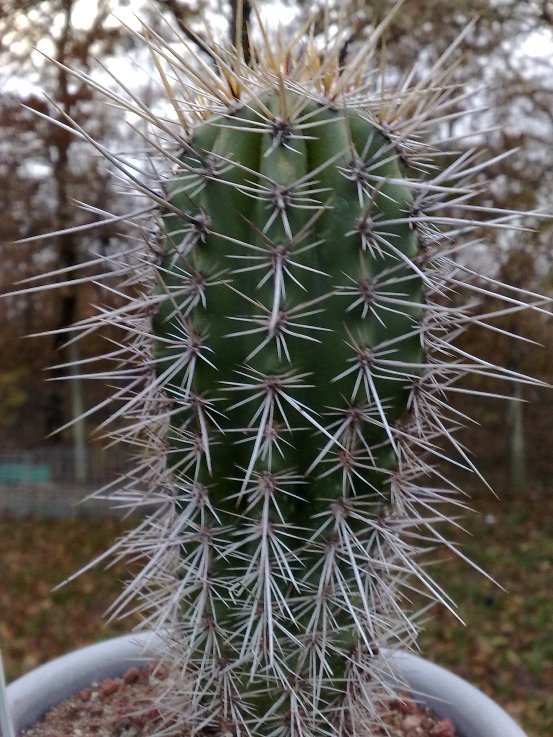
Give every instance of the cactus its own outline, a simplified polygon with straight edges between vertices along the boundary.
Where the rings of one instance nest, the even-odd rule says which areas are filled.
[[[259,718],[271,711],[271,722],[296,724],[292,731],[314,730],[313,715],[320,712],[330,722],[340,685],[368,679],[379,646],[397,626],[396,602],[388,587],[400,562],[391,551],[396,533],[387,522],[402,451],[401,424],[409,421],[408,403],[424,362],[419,326],[425,312],[422,283],[430,280],[416,263],[423,250],[411,217],[415,200],[392,142],[360,108],[338,107],[278,88],[200,125],[189,138],[170,189],[161,260],[157,270],[160,293],[170,297],[161,304],[154,319],[156,370],[170,406],[171,420],[166,436],[169,463],[180,492],[175,505],[187,527],[181,547],[187,579],[181,598],[186,653],[201,692],[226,674],[207,709],[229,721],[229,706],[218,690],[227,678],[236,697],[231,704],[245,728],[248,708]]]
[[[109,436],[137,447],[136,465],[125,483],[107,491],[126,504],[158,503],[154,512],[116,546],[121,555],[145,556],[144,568],[115,605],[118,611],[136,597],[146,626],[164,634],[174,678],[160,702],[169,724],[186,726],[194,733],[213,728],[231,734],[302,737],[365,730],[378,722],[377,703],[392,692],[389,650],[414,644],[418,613],[410,611],[410,593],[414,588],[451,607],[448,599],[426,572],[423,551],[445,540],[433,524],[442,520],[439,504],[453,501],[455,490],[436,465],[444,458],[474,469],[454,431],[463,420],[447,399],[460,379],[472,372],[532,381],[467,354],[454,342],[468,325],[492,319],[473,311],[473,297],[488,292],[503,302],[497,314],[539,306],[539,300],[480,276],[463,259],[484,231],[513,227],[518,214],[475,206],[484,164],[475,152],[449,157],[427,135],[455,113],[461,94],[444,82],[454,44],[431,70],[427,79],[386,89],[384,77],[371,66],[386,20],[352,59],[345,59],[341,33],[320,54],[312,36],[286,43],[262,28],[263,43],[248,65],[241,48],[209,47],[210,63],[199,68],[150,30],[143,37],[153,52],[163,87],[175,111],[175,122],[156,116],[134,95],[128,103],[106,88],[101,92],[158,129],[158,139],[150,132],[154,170],[163,172],[152,184],[80,130],[153,204],[129,217],[147,237],[124,255],[111,257],[131,288],[119,290],[125,304],[80,323],[83,332],[110,324],[124,330],[114,377],[125,379],[112,420],[128,420]]]

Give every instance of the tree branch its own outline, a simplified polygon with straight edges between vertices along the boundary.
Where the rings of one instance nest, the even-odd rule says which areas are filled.
[[[184,18],[185,11],[190,10],[185,6],[180,4],[175,0],[156,0],[160,5],[167,9],[177,23],[179,29],[187,39],[197,46],[201,51],[205,53],[215,62],[216,58],[209,48],[208,42],[200,35],[196,33],[185,23]]]
[[[231,0],[231,24],[230,33],[235,35],[230,41],[241,47],[244,60],[249,66],[251,59],[251,53],[248,27],[252,10],[251,0]]]

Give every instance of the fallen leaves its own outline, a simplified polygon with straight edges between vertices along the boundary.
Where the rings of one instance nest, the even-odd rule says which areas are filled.
[[[421,637],[421,649],[425,656],[449,667],[481,688],[504,707],[532,737],[549,737],[553,732],[553,602],[553,498],[547,491],[533,492],[534,504],[522,495],[502,501],[479,496],[474,505],[482,514],[467,519],[466,524],[471,535],[456,535],[465,554],[497,580],[505,590],[501,590],[452,555],[445,556],[444,564],[434,572],[435,577],[453,597],[467,626],[463,627],[438,606]]]
[[[123,532],[123,524],[117,520],[78,520],[0,519],[0,638],[9,680],[56,656],[74,648],[118,633],[127,632],[132,626],[131,620],[108,626],[104,623],[104,612],[122,588],[121,581],[129,575],[125,566],[115,566],[108,571],[98,568],[89,572],[69,585],[58,590],[53,590],[59,583],[112,544]]]

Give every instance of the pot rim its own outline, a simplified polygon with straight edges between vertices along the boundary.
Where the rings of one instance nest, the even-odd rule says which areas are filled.
[[[40,666],[11,683],[7,688],[10,710],[17,734],[39,720],[47,710],[71,694],[101,679],[120,675],[131,667],[148,662],[165,647],[163,638],[153,633],[146,632],[120,636],[77,649]],[[401,675],[400,687],[407,686],[415,698],[431,708],[441,718],[452,718],[460,737],[528,737],[505,711],[483,692],[450,671],[410,652],[394,651],[389,654],[393,665]]]

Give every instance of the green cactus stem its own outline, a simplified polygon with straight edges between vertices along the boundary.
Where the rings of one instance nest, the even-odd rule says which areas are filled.
[[[408,400],[424,362],[419,323],[424,312],[423,281],[431,282],[416,263],[421,254],[416,224],[412,222],[413,188],[402,174],[400,158],[392,142],[362,108],[333,107],[293,92],[273,92],[206,121],[192,134],[170,186],[171,212],[164,217],[164,252],[158,270],[160,292],[169,295],[154,319],[157,370],[171,408],[171,427],[167,436],[171,469],[182,494],[176,506],[186,516],[193,498],[204,497],[210,508],[197,508],[192,535],[182,546],[183,569],[188,573],[190,560],[206,555],[205,572],[209,579],[210,601],[205,602],[206,588],[195,585],[182,598],[182,615],[191,641],[190,663],[207,683],[217,679],[222,657],[226,671],[239,681],[242,708],[279,703],[271,719],[290,720],[293,705],[303,698],[301,723],[312,713],[335,707],[337,683],[344,683],[353,652],[371,658],[394,625],[393,602],[385,601],[370,566],[390,565],[379,558],[387,536],[379,529],[390,509],[392,476],[398,469],[401,440],[395,426],[408,418]],[[215,626],[209,655],[205,653],[207,621]]]

